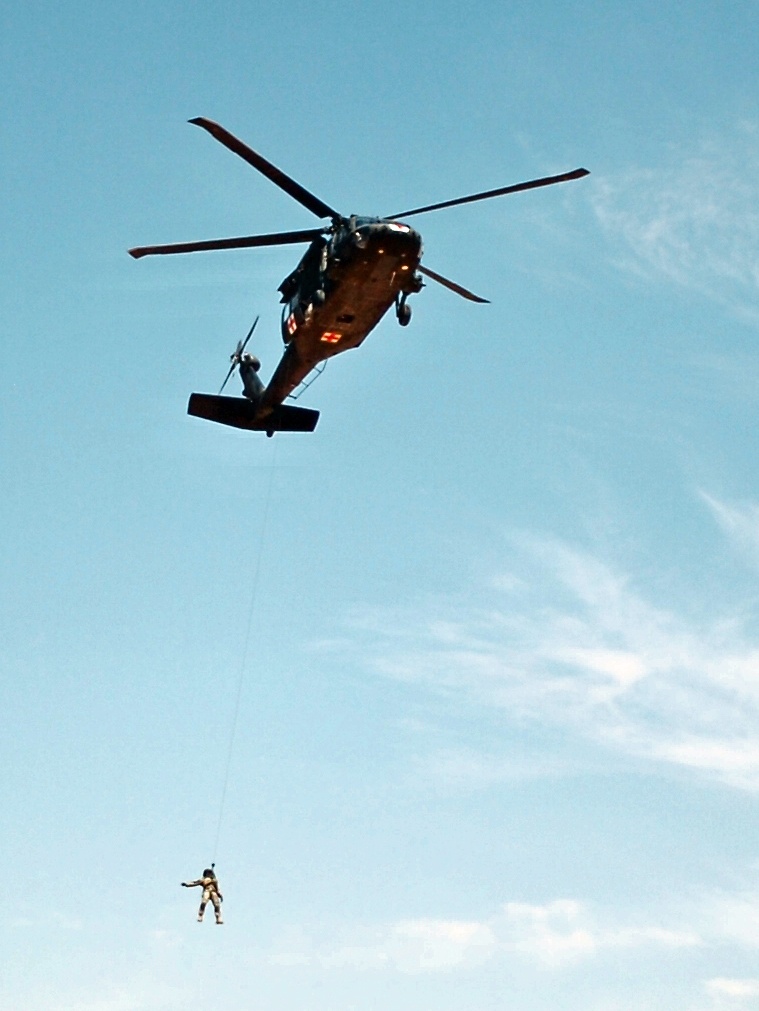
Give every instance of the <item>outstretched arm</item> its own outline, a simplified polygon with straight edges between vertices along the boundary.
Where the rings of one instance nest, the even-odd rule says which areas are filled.
[[[192,887],[201,886],[203,883],[202,879],[189,882],[181,882],[182,887]]]

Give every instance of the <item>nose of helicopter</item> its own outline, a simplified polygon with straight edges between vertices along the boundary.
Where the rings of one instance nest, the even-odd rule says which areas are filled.
[[[412,228],[404,223],[391,221],[377,221],[363,224],[354,232],[357,245],[361,248],[365,248],[370,245],[380,252],[386,252],[395,255],[404,255],[418,258],[421,254],[422,244],[421,235]]]

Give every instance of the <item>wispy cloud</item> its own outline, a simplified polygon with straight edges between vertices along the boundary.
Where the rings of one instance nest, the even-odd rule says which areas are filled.
[[[373,636],[374,666],[386,676],[421,685],[444,696],[501,711],[504,719],[557,729],[625,754],[690,770],[747,790],[759,791],[759,642],[749,633],[751,615],[719,615],[707,609],[708,619],[695,620],[652,602],[635,584],[635,579],[589,553],[555,540],[524,536],[513,554],[521,558],[520,578],[499,596],[488,586],[486,606],[436,600],[410,614],[408,607],[396,614],[382,614],[367,631]],[[737,543],[747,540],[759,547],[759,511],[752,505],[737,509],[711,497],[706,499],[721,528]],[[448,754],[449,765],[461,775],[482,774],[483,757],[455,751]]]
[[[315,964],[334,969],[349,967],[360,970],[390,968],[407,973],[446,972],[471,968],[496,959],[515,958],[528,961],[543,969],[558,969],[610,949],[629,949],[652,946],[669,949],[694,947],[701,944],[701,939],[691,931],[671,930],[649,925],[621,925],[607,921],[589,906],[573,900],[562,899],[539,905],[517,902],[506,903],[495,915],[483,920],[452,920],[428,918],[404,920],[342,939],[315,944],[302,938],[298,949],[273,955],[270,960],[276,964]]]
[[[677,908],[645,917],[570,898],[559,898],[540,903],[507,901],[484,918],[458,919],[419,917],[372,925],[351,925],[332,932],[301,927],[289,933],[264,959],[270,964],[285,967],[305,967],[362,972],[392,971],[404,974],[433,974],[465,972],[485,965],[520,966],[538,972],[560,972],[613,954],[617,963],[621,957],[644,961],[665,955],[669,961],[678,951],[704,974],[703,987],[713,1009],[759,995],[759,979],[737,978],[718,973],[727,959],[752,957],[759,949],[759,892],[713,893],[682,902]],[[691,960],[697,950],[697,962]]]
[[[579,761],[566,754],[559,755],[532,750],[528,753],[507,754],[464,747],[433,746],[431,750],[415,755],[409,766],[415,781],[467,791],[490,787],[500,783],[516,783],[539,779],[563,778],[587,767]]]
[[[759,126],[745,121],[704,142],[696,150],[671,152],[668,163],[655,169],[636,168],[620,178],[596,181],[596,210],[599,221],[611,240],[619,243],[620,266],[651,277],[659,277],[696,290],[759,322]]]
[[[759,505],[750,502],[737,505],[725,503],[703,492],[700,496],[709,507],[719,526],[741,556],[748,559],[754,566],[759,565]]]
[[[746,891],[741,893],[719,894],[708,899],[704,907],[704,916],[709,925],[708,929],[713,937],[731,942],[746,948],[759,950],[759,891]]]
[[[100,983],[89,980],[82,981],[81,987],[72,987],[70,995],[50,994],[36,997],[26,1005],[44,1011],[159,1011],[189,1006],[190,994],[186,988],[168,985],[152,976],[148,979],[131,980],[122,987],[109,983]],[[93,992],[99,989],[103,992],[95,996]],[[136,975],[142,977],[143,973],[138,971]]]
[[[743,999],[750,997],[759,997],[759,978],[744,978],[738,979],[719,977],[706,981],[705,988],[711,996]]]
[[[148,1007],[141,1000],[125,993],[106,998],[98,999],[75,999],[70,1002],[57,1003],[49,1005],[49,1011],[143,1011]]]
[[[523,903],[507,903],[500,920],[505,947],[525,955],[549,967],[559,966],[607,949],[635,948],[650,945],[669,948],[693,947],[701,944],[701,939],[694,932],[668,929],[659,926],[621,925],[605,922],[582,903],[569,900],[557,900],[543,906]]]

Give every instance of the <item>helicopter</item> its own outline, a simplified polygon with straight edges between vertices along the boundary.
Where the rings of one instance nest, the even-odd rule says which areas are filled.
[[[244,350],[258,321],[231,356],[232,366],[218,395],[192,393],[188,406],[188,414],[242,429],[265,431],[269,437],[278,431],[314,431],[320,412],[283,403],[312,371],[336,355],[359,346],[392,306],[399,324],[406,327],[412,318],[408,297],[421,291],[426,278],[477,304],[489,301],[422,264],[422,235],[401,219],[441,209],[577,179],[590,174],[583,168],[377,217],[342,215],[220,125],[201,116],[190,120],[258,171],[320,219],[329,219],[329,223],[308,229],[257,235],[130,248],[131,257],[308,243],[308,247],[295,269],[279,284],[282,308],[281,332],[285,350],[267,385],[259,378],[260,360]],[[236,367],[243,382],[243,398],[225,397],[220,394]]]

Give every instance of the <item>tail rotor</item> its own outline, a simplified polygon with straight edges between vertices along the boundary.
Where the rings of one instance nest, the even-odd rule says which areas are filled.
[[[231,365],[224,381],[219,391],[219,396],[222,393],[229,379],[235,370],[241,363],[244,350],[250,339],[256,327],[260,317],[256,318],[243,342],[239,340],[235,351],[230,357]]]

